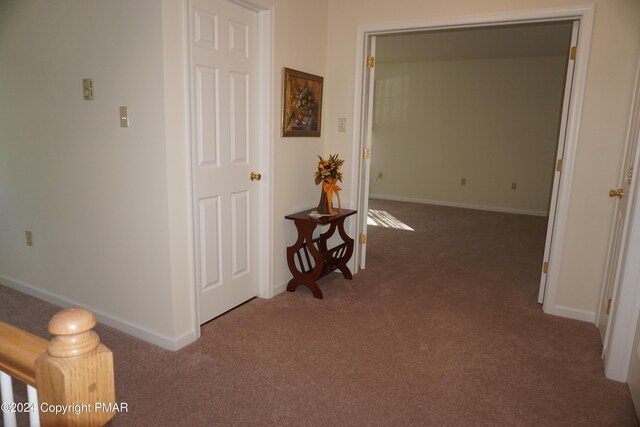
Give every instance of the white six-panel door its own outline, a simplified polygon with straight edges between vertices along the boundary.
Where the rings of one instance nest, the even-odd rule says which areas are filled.
[[[200,325],[257,295],[257,187],[260,181],[250,181],[250,175],[257,161],[256,137],[257,117],[256,111],[257,61],[257,13],[225,0],[191,0],[189,4],[189,30],[192,159],[196,277]]]

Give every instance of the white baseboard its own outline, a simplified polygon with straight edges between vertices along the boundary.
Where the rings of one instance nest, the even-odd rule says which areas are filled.
[[[408,202],[444,206],[488,211],[508,213],[547,217],[547,211],[537,211],[512,208],[491,206],[470,204],[466,203],[451,202],[426,199],[405,197],[392,195],[370,194],[369,198],[385,200]]]
[[[140,339],[163,348],[170,350],[175,351],[197,340],[196,331],[192,331],[174,339],[157,333],[140,326],[101,311],[95,308],[61,296],[49,291],[2,276],[0,276],[0,284],[15,290],[63,308],[74,307],[83,307],[91,311],[95,314],[97,321]]]
[[[274,287],[273,291],[273,295],[274,297],[279,294],[286,291],[286,286],[287,288],[288,281]]]
[[[544,311],[548,314],[554,315],[567,318],[588,322],[595,324],[596,314],[595,312],[578,309],[562,306],[553,306],[550,310]]]

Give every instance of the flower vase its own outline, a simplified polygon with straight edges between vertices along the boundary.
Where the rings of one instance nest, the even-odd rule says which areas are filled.
[[[317,208],[317,212],[321,214],[328,214],[330,213],[329,204],[328,198],[326,192],[322,186],[321,188],[321,196],[320,201]]]

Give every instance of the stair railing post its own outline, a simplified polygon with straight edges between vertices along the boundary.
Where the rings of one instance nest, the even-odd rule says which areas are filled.
[[[54,315],[48,325],[49,331],[53,336],[48,345],[47,351],[36,360],[35,370],[41,422],[43,426],[51,425],[60,426],[100,426],[105,424],[115,415],[117,408],[115,397],[113,359],[111,351],[100,343],[100,338],[92,329],[96,323],[95,316],[90,311],[80,308],[72,308],[63,310]]]

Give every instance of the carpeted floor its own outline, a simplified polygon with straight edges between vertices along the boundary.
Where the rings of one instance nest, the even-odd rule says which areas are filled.
[[[325,300],[315,300],[305,288],[267,300],[254,299],[202,327],[202,339],[178,352],[166,351],[101,325],[97,329],[103,341],[115,353],[117,400],[129,403],[130,412],[116,416],[113,426],[240,425],[393,425],[525,425],[638,426],[627,386],[604,378],[599,335],[593,324],[544,315],[536,301],[546,222],[544,218],[383,201],[372,201],[371,208],[389,213],[415,231],[369,226],[367,268],[348,282],[336,273],[321,281]],[[57,308],[0,286],[0,319],[46,337],[46,323]]]

